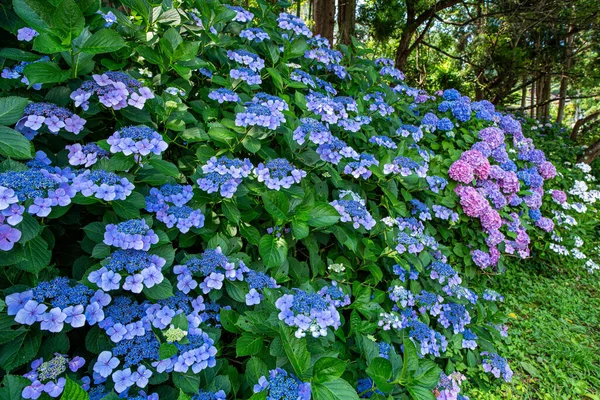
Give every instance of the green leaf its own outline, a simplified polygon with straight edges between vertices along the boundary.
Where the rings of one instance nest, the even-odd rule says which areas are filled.
[[[251,386],[252,385],[257,384],[260,377],[268,375],[268,368],[266,364],[260,359],[256,357],[251,357],[246,366],[245,371],[246,377]]]
[[[199,391],[200,385],[200,375],[194,373],[190,371],[191,372],[185,374],[181,373],[174,372],[172,375],[172,380],[176,387],[187,393],[195,394]]]
[[[104,243],[100,242],[100,243],[96,244],[93,249],[91,254],[92,258],[101,259],[105,258],[109,256],[111,252],[111,250],[110,246],[109,246]]]
[[[59,34],[63,39],[69,43],[74,39],[78,37],[85,27],[85,19],[80,9],[77,5],[74,0],[63,0],[58,6],[53,16],[53,31]]]
[[[236,206],[234,202],[226,199],[224,199],[221,204],[222,209],[223,213],[227,219],[236,224],[240,221],[240,215],[241,215],[239,210]]]
[[[108,29],[101,29],[93,34],[81,47],[81,51],[88,54],[98,54],[115,52],[125,46],[126,44],[122,37],[115,31]]]
[[[0,315],[0,344],[3,344],[12,340],[19,336],[21,334],[25,332],[25,328],[23,325],[19,325],[16,329],[12,329],[12,326],[17,324],[14,320],[14,316],[10,316],[4,313]]]
[[[428,389],[422,386],[408,386],[407,389],[408,391],[411,395],[414,400],[435,400],[435,397],[431,389]]]
[[[48,0],[14,0],[12,2],[14,10],[18,16],[26,22],[27,26],[33,28],[39,32],[47,31],[53,23],[52,18],[56,10],[54,6]]]
[[[12,60],[32,62],[40,59],[40,55],[14,48],[4,48],[0,50],[0,57]]]
[[[279,267],[283,263],[287,256],[288,249],[287,242],[282,238],[278,238],[273,235],[266,234],[260,239],[259,246],[259,253],[265,264],[269,267]]]
[[[34,50],[44,54],[52,54],[70,50],[69,49],[69,46],[64,45],[61,40],[54,36],[46,33],[42,33],[34,39],[33,44],[33,48]]]
[[[242,224],[241,226],[240,224],[240,230],[241,236],[251,244],[256,245],[258,245],[260,241],[260,233],[257,228],[254,227],[250,225],[246,225]]]
[[[162,343],[160,346],[159,350],[159,354],[160,360],[162,360],[170,358],[178,353],[178,350],[175,344],[169,343]]]
[[[62,392],[61,400],[89,400],[89,396],[87,392],[83,388],[73,381],[67,376],[66,382],[63,393]]]
[[[269,214],[276,218],[280,220],[286,220],[287,215],[289,208],[289,202],[286,195],[284,193],[277,191],[268,191],[262,196],[265,208]]]
[[[293,220],[292,218],[291,226],[292,232],[296,239],[302,239],[306,238],[309,234],[309,227],[307,223],[296,218],[294,218]]]
[[[48,266],[50,262],[52,254],[48,249],[48,244],[45,240],[38,236],[24,244],[22,249],[24,258],[24,260],[15,265],[20,269],[34,274],[38,273]]]
[[[5,371],[9,372],[22,365],[32,360],[35,356],[40,348],[42,335],[40,331],[33,330],[22,334],[13,340],[5,344],[0,351],[0,367]]]
[[[385,392],[389,392],[393,389],[393,385],[388,382],[392,375],[392,366],[390,362],[386,359],[379,357],[373,359],[365,371],[373,380],[379,389]]]
[[[21,394],[23,389],[31,383],[31,381],[21,376],[9,375],[5,375],[1,383],[0,392],[0,400],[18,400],[22,399]]]
[[[9,96],[0,98],[0,125],[11,125],[16,123],[23,115],[25,108],[29,102],[29,100],[25,98],[13,96]],[[0,139],[0,146],[4,140]]]
[[[257,354],[264,348],[263,341],[262,337],[249,333],[244,333],[236,340],[236,356],[239,357],[253,355]]]
[[[175,178],[179,176],[179,171],[176,165],[170,162],[160,159],[150,159],[149,164],[158,171],[163,174],[168,176],[175,177]]]
[[[314,400],[358,400],[359,398],[355,389],[344,379],[338,379],[333,381],[321,383],[315,383],[312,387],[312,395]]]
[[[311,358],[306,346],[306,339],[300,339],[295,336],[292,330],[280,322],[280,336],[284,350],[291,365],[298,377],[303,377],[310,367]]]
[[[45,84],[43,83],[58,83],[66,81],[70,77],[70,72],[62,70],[57,64],[50,62],[39,62],[25,66],[24,71],[24,75],[28,78],[30,86],[37,83]]]
[[[310,211],[310,215],[308,221],[307,220],[308,225],[315,227],[325,227],[330,226],[334,224],[340,219],[340,215],[334,207],[327,203],[319,203]]]
[[[148,299],[155,300],[166,299],[173,296],[173,289],[172,285],[169,280],[165,278],[161,283],[155,285],[150,288],[146,287],[143,288],[143,292]]]
[[[34,150],[31,142],[20,133],[12,129],[5,126],[0,126],[0,155],[17,159],[30,159],[34,157]]]
[[[329,357],[322,357],[316,361],[313,367],[313,374],[314,382],[321,383],[333,381],[341,377],[345,370],[346,366],[346,362],[341,360],[337,358]]]

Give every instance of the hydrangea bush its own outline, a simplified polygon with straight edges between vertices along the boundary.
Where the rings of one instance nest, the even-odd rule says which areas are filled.
[[[12,398],[119,399],[354,399],[363,398],[466,399],[459,393],[464,382],[486,388],[498,379],[510,380],[513,371],[495,347],[507,331],[497,304],[503,297],[492,290],[494,275],[505,269],[504,256],[530,257],[532,238],[553,230],[552,214],[545,213],[546,181],[557,175],[554,167],[523,133],[520,120],[497,111],[489,101],[473,101],[452,89],[432,94],[410,87],[390,60],[377,58],[359,43],[333,50],[325,39],[313,36],[303,21],[279,6],[261,1],[249,9],[216,1],[114,1],[108,8],[93,0],[13,0],[1,27],[15,35],[0,52],[4,64],[0,110],[0,258],[3,299],[0,303],[0,367],[6,372],[1,389]]]

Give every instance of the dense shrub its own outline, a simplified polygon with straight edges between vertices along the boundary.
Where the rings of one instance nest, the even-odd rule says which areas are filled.
[[[521,258],[530,256],[530,231],[552,231],[553,221],[541,215],[544,180],[554,177],[556,169],[523,133],[519,120],[496,111],[489,101],[474,102],[452,89],[431,95],[408,86],[389,60],[377,59],[359,43],[333,51],[322,38],[313,38],[302,21],[263,1],[248,11],[213,1],[149,3],[145,0],[112,2],[115,8],[100,7],[99,1],[15,0],[2,26],[18,36],[0,55],[5,58],[0,103],[0,189],[3,308],[0,365],[6,372],[3,390],[11,396],[80,398],[183,399],[263,398],[276,399],[434,398],[457,399],[464,377],[485,389],[495,378],[510,380],[513,372],[494,346],[507,331],[496,303],[503,297],[491,289],[490,277],[504,269],[503,252]]]

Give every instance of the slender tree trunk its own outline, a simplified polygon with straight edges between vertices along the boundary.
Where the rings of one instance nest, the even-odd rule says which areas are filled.
[[[522,87],[521,100],[521,104],[520,109],[521,107],[521,112],[524,113],[525,111],[526,104],[527,100],[527,92],[526,77],[527,76],[523,75],[522,80]]]
[[[579,132],[579,131],[583,125],[599,117],[600,117],[600,111],[597,111],[583,118],[576,121],[571,132],[570,137],[571,140],[577,140]]]
[[[558,105],[557,118],[556,122],[560,124],[564,118],[564,114],[566,103],[566,98],[568,87],[568,73],[572,66],[572,62],[573,46],[574,36],[571,34],[566,38],[565,43],[565,62],[562,69],[559,94],[560,98]]]
[[[585,150],[583,154],[578,158],[578,162],[582,162],[587,164],[591,164],[600,154],[600,140],[598,140],[592,144],[589,148]]]
[[[530,100],[530,116],[532,119],[536,116],[534,115],[535,109],[535,105],[534,107],[535,101],[536,83],[535,79],[532,83],[531,87]]]
[[[329,41],[333,46],[333,39],[335,20],[335,0],[314,0],[314,17],[315,25],[313,29],[313,34],[321,36],[329,40]]]
[[[410,45],[416,29],[415,27],[407,26],[404,30],[400,38],[399,44],[396,50],[395,63],[395,67],[401,70],[405,68],[408,58],[410,54]]]
[[[543,101],[544,102],[544,106],[543,111],[544,121],[547,122],[549,121],[549,115],[551,102],[548,100],[550,100],[551,92],[551,75],[548,70],[545,81]]]
[[[349,45],[351,42],[351,37],[355,35],[356,12],[356,0],[338,0],[338,26],[340,41],[342,44]]]

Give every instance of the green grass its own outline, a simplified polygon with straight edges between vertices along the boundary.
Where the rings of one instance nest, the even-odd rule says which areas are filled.
[[[499,349],[500,354],[508,359],[515,374],[512,383],[503,385],[490,393],[483,393],[472,390],[468,394],[472,400],[519,399],[587,399],[600,400],[600,290],[599,275],[590,275],[584,270],[571,271],[567,264],[561,267],[536,266],[531,263],[522,263],[518,265],[512,265],[503,276],[498,277],[499,285],[497,290],[505,296],[504,308],[509,317],[509,341]]]

